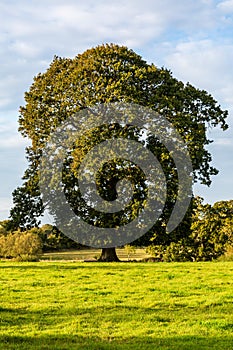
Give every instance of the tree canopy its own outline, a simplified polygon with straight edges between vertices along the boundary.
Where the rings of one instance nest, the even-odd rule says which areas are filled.
[[[147,249],[158,261],[210,261],[216,259],[225,254],[228,249],[233,246],[233,200],[225,201],[218,201],[212,205],[208,204],[204,204],[204,199],[200,197],[196,197],[193,201],[193,206],[192,213],[190,217],[191,221],[191,226],[189,231],[186,236],[181,237],[177,242],[173,242],[167,246],[153,244]]]
[[[210,260],[215,259],[224,254],[228,246],[233,245],[233,200],[225,201],[219,201],[215,203],[211,206],[210,204],[203,204],[203,200],[200,198],[196,198],[196,207],[193,214],[193,218],[191,228],[191,237],[194,243],[193,245],[197,260]]]
[[[177,130],[186,144],[192,161],[194,180],[209,186],[211,182],[211,176],[216,175],[218,171],[211,164],[211,153],[205,148],[211,141],[207,136],[207,129],[213,127],[220,126],[223,130],[227,129],[227,111],[223,111],[219,105],[211,95],[205,91],[197,89],[189,83],[185,84],[173,77],[169,70],[149,64],[133,51],[124,46],[120,46],[113,44],[104,44],[88,50],[72,58],[63,58],[55,56],[49,68],[43,73],[39,73],[35,78],[29,90],[25,94],[25,105],[20,107],[19,130],[23,135],[31,140],[31,146],[26,149],[27,157],[29,164],[23,178],[24,182],[23,186],[15,190],[13,194],[14,206],[11,211],[12,226],[21,228],[33,226],[38,223],[38,217],[43,213],[44,209],[38,184],[38,169],[43,149],[49,136],[65,120],[81,110],[104,103],[113,103],[118,102],[135,103],[147,107],[165,117]],[[184,233],[179,228],[169,236],[165,234],[164,230],[176,198],[177,182],[177,170],[168,151],[156,138],[150,135],[147,141],[147,146],[157,157],[161,165],[167,180],[167,201],[160,219],[150,232],[137,243],[145,244],[152,238],[159,243],[167,244]],[[76,168],[84,147],[88,151],[92,146],[95,138],[99,141],[106,133],[116,137],[120,133],[131,134],[131,138],[138,138],[138,131],[127,126],[123,129],[118,125],[113,125],[109,130],[92,130],[89,136],[89,143],[81,142],[81,148],[76,145],[74,158]],[[102,195],[111,200],[117,180],[113,178],[114,166],[110,176],[111,180],[108,184],[102,180]],[[75,184],[75,174],[71,171],[66,174],[66,181],[73,189]],[[189,211],[182,225],[190,226]],[[72,190],[68,193],[72,202]],[[110,185],[110,191],[105,191]]]

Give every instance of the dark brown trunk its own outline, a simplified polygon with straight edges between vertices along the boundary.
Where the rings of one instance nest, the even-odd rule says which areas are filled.
[[[102,250],[100,258],[97,260],[100,262],[118,262],[120,261],[118,257],[117,258],[116,249],[114,248],[102,248]]]

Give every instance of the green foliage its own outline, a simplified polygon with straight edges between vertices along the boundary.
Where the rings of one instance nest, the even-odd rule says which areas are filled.
[[[210,204],[203,204],[203,200],[199,196],[195,200],[195,206],[193,211],[191,227],[189,235],[177,242],[172,242],[168,245],[157,245],[153,244],[146,249],[150,254],[158,259],[158,261],[204,261],[217,259],[227,251],[231,251],[233,244],[233,200],[216,202],[212,207]]]
[[[188,245],[186,240],[184,238],[184,240],[176,242],[172,242],[168,245],[154,245],[148,246],[146,250],[148,254],[149,254],[156,258],[157,261],[173,262],[171,261],[180,262],[190,261],[194,260],[193,255],[193,248]]]
[[[38,239],[42,244],[42,248],[43,252],[56,250],[67,249],[77,249],[81,247],[79,244],[70,239],[61,232],[54,226],[47,224],[40,227],[33,227],[29,229],[23,231],[19,229],[15,231],[14,229],[14,225],[12,220],[6,220],[1,222],[0,223],[0,234],[1,246],[0,250],[1,252],[5,251],[6,253],[0,255],[4,257],[15,257],[14,249],[11,247],[14,245],[14,241],[17,233],[18,236],[30,233],[38,237]],[[26,253],[27,246],[23,242],[25,253]],[[28,253],[31,254],[29,249]]]
[[[41,228],[37,229],[37,233],[41,240],[42,240],[43,246],[43,252],[50,251],[65,249],[75,249],[80,248],[80,245],[67,237],[54,226],[48,224],[44,224]]]
[[[13,259],[19,261],[33,261],[38,260],[42,252],[42,243],[38,235],[36,234],[34,229],[24,232],[16,231],[7,235],[8,236],[0,235],[0,257],[9,259]]]
[[[24,175],[24,185],[13,192],[14,206],[11,211],[12,224],[16,227],[26,228],[38,225],[38,218],[44,211],[38,187],[38,168],[42,151],[48,137],[64,120],[83,109],[103,103],[116,102],[132,102],[148,107],[166,117],[174,126],[187,144],[193,166],[195,180],[207,185],[211,184],[211,176],[217,173],[216,169],[211,166],[211,155],[205,147],[212,141],[207,138],[207,127],[220,126],[224,131],[227,127],[226,121],[227,111],[223,111],[211,95],[188,84],[184,84],[173,77],[170,71],[145,62],[141,57],[127,47],[110,44],[106,44],[88,50],[72,59],[55,57],[46,72],[35,77],[29,91],[25,93],[25,106],[20,106],[19,129],[22,135],[31,139],[32,145],[26,149],[29,165]],[[148,147],[157,157],[164,171],[167,181],[167,201],[160,220],[155,227],[136,244],[147,245],[154,236],[154,244],[169,245],[173,240],[177,241],[188,234],[188,217],[185,224],[186,229],[179,229],[170,236],[166,235],[165,228],[177,196],[177,185],[178,179],[175,165],[165,148],[155,137],[150,135],[147,140]],[[76,187],[75,170],[82,158],[94,144],[100,142],[103,137],[107,135],[127,132],[131,133],[131,137],[137,139],[139,130],[133,130],[127,125],[121,131],[119,125],[114,125],[113,131],[108,128],[101,131],[92,130],[79,141],[72,155],[73,159],[67,166],[68,172],[63,174],[66,187],[66,194],[73,205],[73,209],[78,211],[79,205],[74,188]],[[112,180],[107,184],[100,175],[100,187],[103,195],[110,201],[114,193],[116,180],[114,166],[109,175]],[[97,222],[104,227],[111,224],[110,220],[105,216]]]
[[[0,235],[7,235],[10,231],[10,227],[9,229],[10,224],[10,220],[3,220],[5,221],[1,221],[0,224]]]
[[[40,222],[39,217],[44,213],[44,207],[40,195],[38,188],[38,181],[35,181],[34,176],[30,180],[26,180],[23,186],[16,188],[13,192],[13,203],[14,207],[11,209],[10,214],[11,219],[8,224],[8,228],[11,230],[15,230],[19,229],[24,230],[39,226]]]
[[[226,250],[228,246],[233,244],[233,200],[227,201],[221,201],[217,202],[212,206],[208,204],[203,204],[201,199],[199,197],[197,200],[197,207],[193,215],[193,221],[191,227],[191,238],[193,239],[196,256],[196,260],[210,260],[215,259],[222,255]]]

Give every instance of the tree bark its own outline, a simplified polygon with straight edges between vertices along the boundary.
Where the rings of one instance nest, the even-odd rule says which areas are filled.
[[[100,258],[97,260],[100,262],[118,262],[120,261],[116,253],[116,249],[114,248],[102,248],[102,250]]]

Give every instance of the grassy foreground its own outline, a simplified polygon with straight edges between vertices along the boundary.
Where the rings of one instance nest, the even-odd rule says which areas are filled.
[[[0,349],[45,350],[45,349],[58,350],[65,349],[69,350],[116,349],[126,350],[169,349],[203,350],[204,349],[229,350],[233,348],[233,262],[203,263],[108,263],[52,262],[26,263],[0,262]]]

